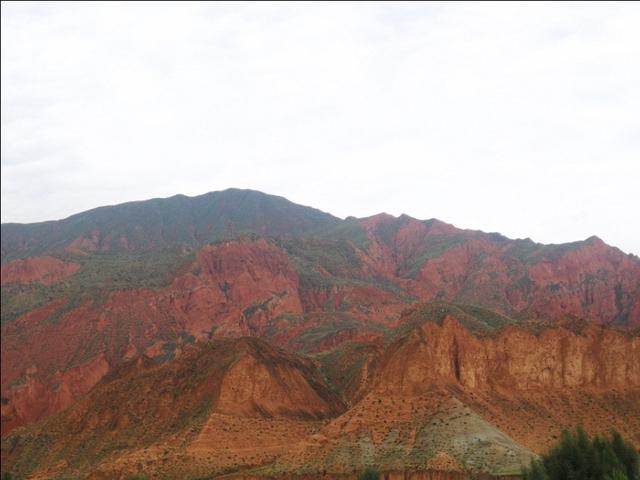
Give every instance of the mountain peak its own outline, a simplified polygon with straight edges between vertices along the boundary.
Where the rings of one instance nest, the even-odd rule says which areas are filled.
[[[89,210],[58,221],[29,224],[2,224],[2,261],[50,253],[61,253],[70,248],[74,251],[107,252],[142,252],[155,251],[178,246],[198,247],[205,244],[246,234],[255,234],[263,236],[298,235],[311,235],[328,230],[342,222],[337,217],[313,208],[296,204],[284,198],[253,190],[232,188],[193,197],[181,195],[144,201],[131,202]]]
[[[606,243],[599,237],[595,235],[593,235],[585,239],[585,243],[601,245],[606,245]]]

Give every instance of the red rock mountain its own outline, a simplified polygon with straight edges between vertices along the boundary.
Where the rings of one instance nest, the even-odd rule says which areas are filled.
[[[433,470],[443,475],[424,478],[466,478],[455,471],[498,476],[515,474],[537,452],[551,445],[562,429],[581,423],[591,432],[606,433],[612,426],[640,445],[640,336],[588,323],[506,325],[503,317],[484,311],[438,303],[413,306],[403,314],[397,336],[382,347],[346,345],[311,359],[271,347],[266,341],[248,337],[207,342],[188,347],[172,362],[159,363],[144,355],[130,360],[103,377],[91,391],[66,410],[28,428],[17,429],[3,438],[3,469],[28,478],[129,478],[133,476],[168,478],[263,478],[286,477],[295,472],[313,478],[347,478],[364,464],[374,464],[388,473]],[[343,376],[361,387],[361,396],[347,398]]]
[[[462,230],[440,221],[382,215],[344,219],[254,191],[231,190],[191,198],[182,196],[104,207],[58,221],[30,225],[2,224],[2,437],[34,440],[53,421],[60,432],[83,431],[87,439],[99,431],[69,419],[80,404],[89,412],[115,376],[124,375],[131,383],[149,369],[175,377],[189,375],[178,366],[209,342],[230,337],[260,337],[271,345],[314,357],[331,388],[342,398],[335,402],[324,394],[312,401],[319,381],[304,358],[290,353],[246,354],[235,370],[215,370],[236,386],[261,377],[268,385],[274,376],[259,365],[269,365],[278,354],[303,376],[285,375],[279,394],[283,402],[288,394],[296,400],[277,409],[255,406],[252,393],[222,387],[211,401],[216,421],[195,423],[195,409],[185,413],[184,424],[204,434],[207,428],[236,445],[223,429],[228,419],[253,419],[257,411],[267,419],[286,411],[287,422],[298,415],[304,402],[319,408],[306,416],[333,418],[328,426],[306,419],[292,428],[301,446],[291,458],[282,455],[280,442],[269,460],[233,458],[234,472],[269,463],[274,472],[319,468],[320,459],[333,458],[334,471],[347,473],[349,463],[362,464],[351,453],[371,441],[373,451],[379,451],[380,430],[390,435],[390,424],[406,425],[399,430],[398,443],[416,446],[420,432],[411,433],[412,416],[401,408],[388,426],[373,417],[389,399],[410,405],[423,422],[470,416],[469,425],[515,453],[482,467],[445,443],[430,466],[501,473],[548,445],[559,418],[568,426],[579,421],[578,408],[585,397],[593,407],[591,430],[605,430],[602,417],[612,407],[614,424],[640,445],[639,426],[626,417],[639,412],[632,393],[638,393],[638,341],[634,333],[640,327],[640,260],[594,238],[565,245],[541,245],[530,240],[510,240],[498,234]],[[206,440],[194,444],[182,430],[173,433],[205,455],[211,447]],[[364,440],[339,422],[355,422],[368,432]],[[233,344],[238,351],[273,348],[262,344]],[[532,433],[512,417],[522,415],[537,426]],[[426,463],[402,455],[404,464],[423,470]],[[45,421],[14,437],[12,429]],[[112,422],[137,422],[115,411]],[[240,432],[254,420],[237,420]],[[132,460],[117,457],[129,473]],[[109,461],[105,471],[119,470]]]

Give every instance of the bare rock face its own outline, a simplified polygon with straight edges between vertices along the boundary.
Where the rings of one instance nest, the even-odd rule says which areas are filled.
[[[440,325],[434,322],[427,322],[390,348],[385,366],[379,374],[377,388],[405,392],[412,396],[428,390],[435,385],[456,384],[466,389],[489,390],[512,390],[524,392],[531,390],[578,388],[606,391],[640,388],[640,337],[591,325],[586,326],[579,334],[564,328],[547,329],[538,334],[519,327],[509,327],[495,336],[475,337],[452,316],[446,316]]]
[[[303,422],[313,422],[340,414],[345,407],[338,395],[330,390],[310,360],[277,349],[258,339],[242,338],[216,341],[208,344],[190,346],[176,361],[160,364],[142,355],[119,366],[104,377],[90,393],[62,413],[26,430],[19,430],[3,444],[3,468],[8,465],[21,476],[33,474],[48,477],[89,465],[96,467],[101,459],[115,459],[108,454],[125,446],[125,454],[135,453],[138,447],[151,444],[170,445],[164,452],[173,451],[177,445],[194,443],[194,451],[213,445],[220,447],[220,435],[230,435],[227,428],[236,424],[243,425],[249,430],[252,425],[291,425],[294,433],[297,425],[303,435],[308,429]],[[114,471],[122,466],[116,461],[110,464],[108,478],[120,478]],[[240,448],[262,448],[255,438],[249,444],[240,442]],[[30,443],[44,434],[48,439],[47,446],[38,442]],[[158,451],[151,448],[151,458],[157,458]],[[251,439],[255,432],[246,431]],[[15,446],[5,451],[8,444]]]
[[[559,259],[539,262],[528,269],[531,279],[537,287],[531,294],[530,307],[552,319],[564,313],[570,313],[598,323],[605,323],[615,319],[616,323],[630,329],[640,327],[639,305],[640,293],[640,262],[637,257],[630,256],[608,246],[599,239],[594,237],[586,241],[584,247],[568,252]]]
[[[53,257],[47,256],[41,257],[33,257],[22,260],[16,260],[2,265],[0,272],[0,284],[39,282],[46,285],[50,285],[58,282],[80,270],[80,265],[76,263],[67,263]]]
[[[540,245],[528,240],[509,240],[499,235],[460,229],[436,220],[421,221],[404,216],[397,218],[387,215],[378,215],[361,221],[369,243],[363,254],[364,261],[370,270],[381,273],[423,301],[447,301],[479,305],[506,314],[524,312],[529,316],[556,318],[566,315],[573,315],[603,324],[613,323],[632,329],[640,325],[640,259],[609,246],[595,236],[581,242],[559,245]]]
[[[170,301],[176,316],[183,320],[188,333],[198,338],[206,337],[215,326],[217,336],[232,335],[251,335],[264,328],[267,322],[284,313],[301,314],[302,307],[298,294],[298,276],[289,258],[280,250],[264,239],[260,239],[253,242],[228,242],[203,248],[198,254],[196,260],[187,271],[176,277],[171,286]]]
[[[11,390],[10,396],[2,405],[2,423],[3,431],[9,431],[18,426],[32,423],[59,411],[67,407],[93,387],[110,369],[103,355],[99,355],[88,362],[64,372],[57,371],[53,379],[54,385],[53,389],[47,384],[41,382],[37,375],[37,367],[27,368],[27,373],[20,383]]]
[[[607,434],[613,427],[637,445],[640,439],[640,336],[586,322],[562,326],[533,324],[513,325],[500,328],[493,332],[473,333],[457,317],[447,314],[437,322],[432,319],[419,322],[420,309],[407,313],[405,321],[419,320],[416,327],[390,345],[378,361],[380,366],[372,379],[368,397],[364,400],[375,413],[381,399],[394,398],[396,403],[411,405],[406,415],[415,418],[416,412],[429,411],[438,395],[459,402],[522,446],[540,453],[554,444],[562,428],[572,429],[580,423],[591,433]],[[454,426],[467,413],[451,415],[440,425],[446,430]]]
[[[220,393],[215,410],[220,413],[244,416],[261,416],[274,417],[281,416],[298,417],[312,419],[330,417],[342,408],[337,396],[331,396],[315,372],[316,368],[314,363],[292,355],[277,351],[271,347],[246,340],[240,340],[249,344],[240,348],[247,348],[247,353],[234,363],[224,375],[220,388]]]

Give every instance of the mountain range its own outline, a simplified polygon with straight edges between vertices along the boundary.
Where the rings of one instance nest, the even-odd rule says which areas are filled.
[[[353,476],[366,465],[374,465],[392,478],[463,478],[513,475],[557,438],[561,430],[582,423],[592,434],[615,428],[640,447],[640,259],[594,238],[553,246],[455,227],[439,220],[387,215],[344,219],[258,191],[232,189],[193,197],[179,196],[98,208],[58,221],[1,225],[2,353],[2,470],[23,478],[272,478]]]

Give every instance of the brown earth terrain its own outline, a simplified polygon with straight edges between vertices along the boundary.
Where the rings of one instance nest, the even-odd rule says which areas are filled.
[[[43,257],[34,257],[21,260],[16,260],[9,262],[1,267],[0,272],[0,284],[39,282],[43,284],[48,285],[59,282],[65,278],[75,273],[80,269],[80,265],[76,263],[67,263],[53,257],[45,256]]]
[[[376,465],[386,472],[431,470],[496,475],[514,475],[537,453],[552,445],[562,429],[581,423],[592,433],[617,429],[638,446],[640,438],[640,336],[588,323],[577,326],[503,326],[500,316],[480,318],[456,314],[456,308],[445,304],[426,304],[409,309],[401,318],[406,330],[384,347],[344,345],[342,354],[323,354],[312,359],[274,348],[264,341],[248,337],[195,343],[171,362],[159,363],[145,356],[136,357],[106,375],[91,392],[65,411],[27,429],[17,429],[3,439],[3,468],[34,478],[68,477],[77,478],[126,478],[139,474],[149,478],[278,477],[294,474],[352,476],[364,465]],[[340,373],[350,373],[361,389],[360,400],[338,383]],[[340,355],[349,355],[353,372]],[[331,373],[337,361],[345,368]]]
[[[245,476],[354,475],[354,469],[371,462],[390,472],[470,472],[501,475],[517,473],[522,463],[551,444],[561,428],[583,423],[590,432],[605,431],[614,426],[639,446],[638,337],[640,326],[640,260],[594,238],[568,244],[544,245],[490,233],[460,229],[440,221],[386,215],[344,220],[258,192],[230,190],[192,198],[179,196],[98,209],[56,222],[2,225],[2,405],[3,467],[41,475],[101,475],[202,476],[229,474]],[[215,390],[199,390],[200,407],[181,410],[176,375],[197,376],[198,367],[180,371],[200,352],[226,341],[238,355],[210,374]],[[140,409],[148,401],[140,391],[128,398],[114,386],[136,383],[157,370],[170,379],[162,402],[163,422],[150,421]],[[73,423],[74,415],[109,416],[109,424]],[[270,363],[282,361],[292,367],[288,374],[274,374]],[[232,340],[241,337],[260,337],[269,343]],[[179,420],[164,407],[171,405],[184,413]],[[261,400],[254,396],[262,387],[270,396]],[[97,424],[111,432],[102,441]],[[137,417],[116,408],[120,401]],[[98,409],[102,397],[113,400]],[[315,407],[302,414],[307,402]]]

